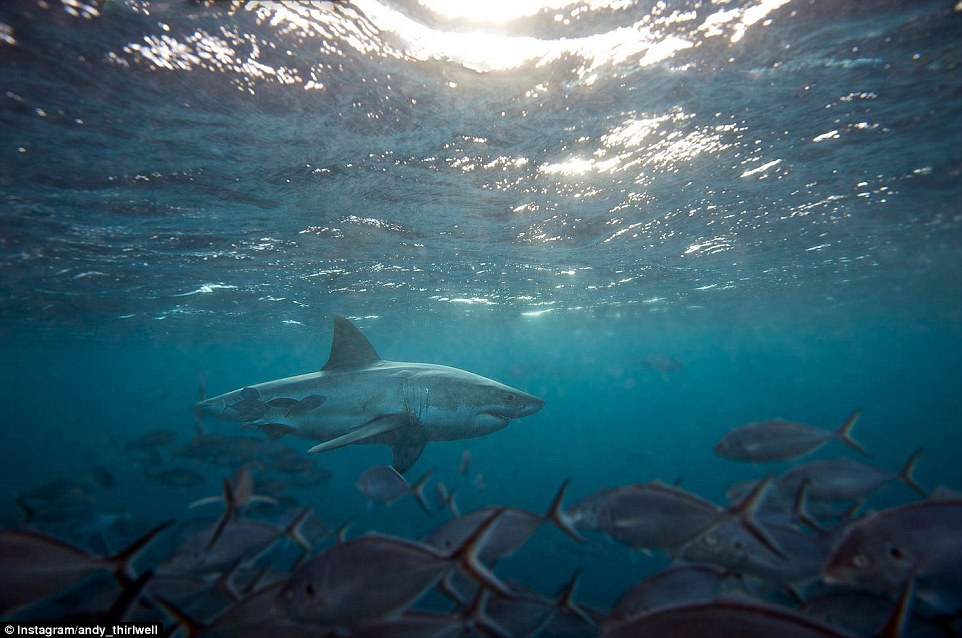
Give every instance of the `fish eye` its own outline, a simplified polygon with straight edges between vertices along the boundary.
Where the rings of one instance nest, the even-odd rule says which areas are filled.
[[[869,562],[868,558],[862,554],[857,554],[851,558],[851,562],[853,566],[860,569],[868,566]]]
[[[307,596],[311,598],[313,598],[315,594],[315,589],[312,583],[307,583],[305,586],[304,590]]]
[[[890,557],[896,560],[901,560],[904,556],[902,551],[898,547],[893,545],[894,546],[890,546],[888,552]]]
[[[511,403],[515,401],[516,397],[512,394],[509,393],[506,398],[509,403]]]
[[[737,539],[733,541],[732,545],[735,550],[740,550],[743,548],[743,544],[739,539],[738,541]]]

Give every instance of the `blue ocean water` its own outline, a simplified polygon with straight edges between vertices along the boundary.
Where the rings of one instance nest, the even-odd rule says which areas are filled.
[[[199,515],[186,505],[216,492],[235,468],[178,460],[146,467],[122,446],[153,430],[171,431],[182,446],[196,434],[192,406],[202,377],[209,395],[318,369],[328,357],[333,315],[350,317],[385,359],[447,363],[543,397],[545,409],[484,438],[430,444],[409,477],[435,468],[434,480],[456,488],[462,512],[496,503],[543,512],[562,481],[570,477],[569,501],[609,486],[661,479],[723,504],[727,485],[784,471],[790,464],[745,464],[717,457],[712,449],[723,433],[743,423],[781,417],[834,429],[856,407],[864,410],[854,433],[879,466],[896,471],[914,448],[924,448],[915,476],[924,486],[962,489],[962,322],[962,8],[949,1],[800,2],[796,0],[652,2],[629,0],[524,3],[306,2],[190,2],[179,0],[17,0],[0,6],[0,400],[6,419],[0,434],[0,515],[6,528],[25,524],[17,497],[60,477],[79,479],[102,467],[117,483],[97,491],[90,511],[122,513],[139,528]],[[550,596],[580,567],[579,601],[606,609],[628,585],[668,564],[594,534],[585,548],[548,526],[497,571]],[[383,446],[352,446],[317,457],[330,479],[283,492],[333,528],[352,517],[354,535],[371,529],[416,539],[441,523],[445,515],[425,516],[412,500],[371,508],[353,483],[366,466],[391,461]],[[149,478],[169,463],[200,475],[201,484],[178,488]],[[894,484],[872,498],[870,507],[890,507],[916,498],[907,487]],[[210,422],[207,431],[236,436],[237,424]],[[844,455],[844,446],[832,442],[812,458]],[[472,451],[470,472],[457,472],[464,450]],[[314,443],[284,439],[301,453]]]

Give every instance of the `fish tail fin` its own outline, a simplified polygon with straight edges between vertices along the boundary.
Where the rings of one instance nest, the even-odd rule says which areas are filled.
[[[153,601],[180,627],[185,638],[194,638],[209,630],[208,626],[190,616],[168,599],[158,595],[153,597]]]
[[[438,584],[438,588],[441,593],[450,599],[460,607],[464,607],[466,603],[462,594],[458,591],[457,587],[453,581],[455,571],[448,571]],[[479,588],[479,591],[483,591],[485,588]]]
[[[452,488],[445,502],[445,504],[451,512],[453,518],[460,518],[461,514],[458,506],[456,500],[456,488]]]
[[[233,579],[239,570],[244,558],[243,556],[237,558],[231,566],[221,574],[216,583],[216,588],[224,594],[227,599],[234,603],[238,602],[241,598],[241,594],[236,589],[233,583]]]
[[[914,479],[914,472],[919,458],[922,452],[922,448],[917,448],[910,456],[901,470],[898,475],[899,479],[918,493],[924,497],[928,497],[928,492]]]
[[[430,515],[432,512],[425,497],[424,490],[425,486],[432,475],[434,471],[433,467],[425,473],[411,488],[413,495],[424,512]]]
[[[565,586],[555,603],[556,607],[563,609],[567,612],[576,616],[590,626],[596,626],[597,624],[593,618],[574,600],[574,594],[581,572],[580,568],[575,570],[571,578]]]
[[[470,626],[477,628],[483,634],[492,638],[512,638],[513,634],[499,624],[486,614],[485,609],[489,593],[486,588],[480,587],[464,615]]]
[[[861,409],[855,409],[835,432],[835,436],[841,441],[867,458],[871,458],[871,456],[863,446],[851,436],[851,431],[861,415]]]
[[[188,505],[188,509],[221,502],[224,500],[222,496],[211,496],[209,497],[204,497],[196,500],[192,502]]]
[[[312,544],[303,533],[303,527],[312,513],[312,507],[308,506],[301,510],[287,526],[284,531],[284,535],[290,540],[308,553],[312,551]]]
[[[333,535],[338,543],[344,543],[347,539],[347,534],[350,528],[354,521],[353,517],[346,520],[335,530],[334,529]]]
[[[508,587],[479,560],[479,549],[486,543],[495,524],[504,512],[506,508],[499,508],[492,513],[465,541],[462,545],[455,549],[447,556],[451,559],[457,560],[462,570],[480,584],[507,598],[514,598],[514,595]]]
[[[237,504],[233,488],[228,480],[224,480],[223,484],[224,490],[224,494],[223,499],[225,503],[225,509],[215,526],[210,538],[205,548],[208,552],[220,537],[224,529],[236,510]]]
[[[546,518],[550,520],[560,529],[576,541],[580,543],[585,543],[586,539],[578,533],[571,518],[563,509],[563,503],[567,488],[570,483],[570,477],[563,482],[551,503]]]
[[[24,495],[20,494],[14,498],[15,504],[23,511],[25,518],[25,523],[28,524],[32,522],[37,515],[37,510],[28,504]]]
[[[132,576],[132,564],[142,550],[162,532],[173,524],[174,520],[169,520],[155,527],[144,535],[117,553],[107,558],[106,562],[111,565],[116,576],[123,586],[132,581],[138,580]]]
[[[914,568],[906,580],[901,589],[897,603],[883,626],[874,635],[880,638],[901,638],[905,635],[904,631],[910,615],[910,608],[915,593],[917,573],[917,568]]]
[[[785,552],[767,530],[756,520],[755,515],[759,507],[766,497],[768,489],[773,481],[773,477],[769,476],[758,482],[748,495],[739,503],[729,510],[729,514],[739,519],[746,530],[771,552],[783,560],[788,558]]]
[[[793,505],[793,514],[798,520],[823,535],[828,533],[826,529],[818,523],[818,522],[811,514],[808,509],[808,495],[811,483],[810,479],[805,479],[800,485],[795,497]]]
[[[140,598],[143,591],[147,583],[154,575],[154,570],[149,570],[141,574],[137,579],[124,583],[122,592],[106,612],[100,620],[100,624],[110,627],[122,621],[136,601]]]
[[[854,521],[857,517],[858,511],[861,509],[865,502],[864,499],[853,502],[849,508],[843,513],[841,518],[843,522],[848,523]]]

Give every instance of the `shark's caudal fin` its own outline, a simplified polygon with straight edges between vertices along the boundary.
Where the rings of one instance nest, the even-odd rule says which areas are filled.
[[[381,360],[371,344],[351,322],[345,318],[335,315],[331,351],[328,360],[321,370],[326,371],[358,367],[375,363]]]

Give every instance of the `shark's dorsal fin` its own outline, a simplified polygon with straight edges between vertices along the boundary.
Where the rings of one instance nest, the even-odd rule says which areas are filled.
[[[358,367],[372,364],[381,360],[371,344],[349,320],[343,317],[335,316],[331,352],[328,360],[321,370],[325,371]]]

